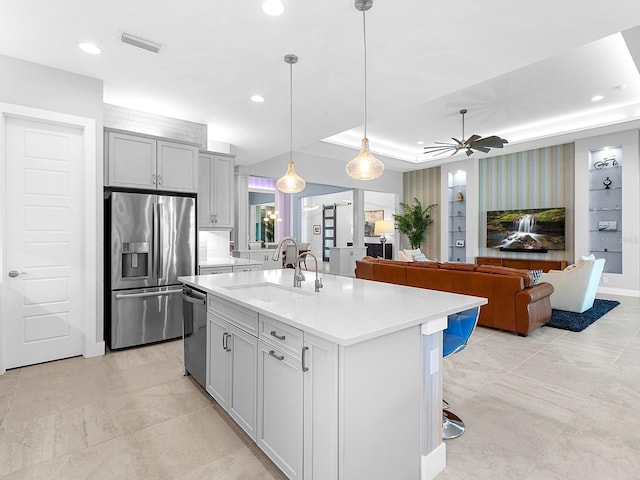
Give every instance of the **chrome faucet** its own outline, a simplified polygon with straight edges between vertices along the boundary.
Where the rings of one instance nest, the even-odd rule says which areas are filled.
[[[295,270],[293,282],[293,287],[301,287],[301,282],[306,280],[301,271],[298,259],[299,255],[299,246],[296,240],[292,237],[286,236],[279,241],[276,248],[276,251],[272,257],[273,261],[277,261],[279,259],[282,245],[286,242],[289,241],[293,243],[295,247]]]
[[[298,262],[303,258],[307,256],[311,256],[315,261],[315,276],[316,274],[315,283],[315,292],[319,294],[321,288],[323,287],[322,278],[319,277],[318,270],[318,260],[316,256],[309,252],[304,252],[298,256]],[[306,267],[306,262],[305,265]]]

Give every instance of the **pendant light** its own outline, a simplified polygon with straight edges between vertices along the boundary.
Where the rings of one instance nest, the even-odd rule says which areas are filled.
[[[284,193],[299,193],[305,189],[306,183],[301,177],[297,175],[294,168],[292,148],[293,130],[293,108],[292,67],[298,60],[298,56],[291,54],[289,54],[284,57],[285,62],[290,65],[290,157],[287,170],[284,176],[278,180],[276,186],[278,190]]]
[[[369,142],[367,136],[367,82],[366,39],[366,27],[365,12],[372,7],[373,0],[355,0],[355,8],[363,13],[364,52],[364,136],[359,154],[347,164],[346,169],[349,176],[358,180],[372,180],[381,176],[384,170],[384,164],[372,155],[369,149]]]

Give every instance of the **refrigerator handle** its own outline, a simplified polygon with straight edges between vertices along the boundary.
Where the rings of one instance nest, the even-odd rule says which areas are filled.
[[[153,278],[158,278],[159,273],[158,270],[159,244],[159,222],[157,204],[153,202],[152,207],[152,224],[153,246],[152,271]]]
[[[162,278],[163,266],[163,254],[162,233],[163,205],[159,202],[156,206],[158,213],[157,218],[158,242],[158,250],[156,250],[158,268],[157,266],[157,278]]]

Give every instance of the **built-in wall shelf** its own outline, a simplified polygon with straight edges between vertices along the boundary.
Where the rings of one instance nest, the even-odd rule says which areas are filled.
[[[457,262],[466,262],[467,205],[466,200],[467,191],[466,178],[466,171],[462,170],[448,173],[448,214],[449,220],[448,233],[448,261]]]
[[[618,146],[589,151],[589,164],[588,183],[589,205],[588,209],[589,215],[588,223],[589,251],[598,258],[605,258],[605,272],[622,274],[622,266],[622,148]]]

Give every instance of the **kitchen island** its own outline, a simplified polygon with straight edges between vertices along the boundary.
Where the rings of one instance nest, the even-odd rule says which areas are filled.
[[[442,377],[442,330],[447,327],[447,315],[486,304],[486,299],[324,274],[321,292],[314,292],[313,272],[305,272],[307,279],[300,288],[293,288],[293,269],[179,278],[184,283],[207,292],[207,390],[289,478],[311,480],[367,480],[398,478],[413,480],[434,478],[445,466],[445,446],[441,439]]]

